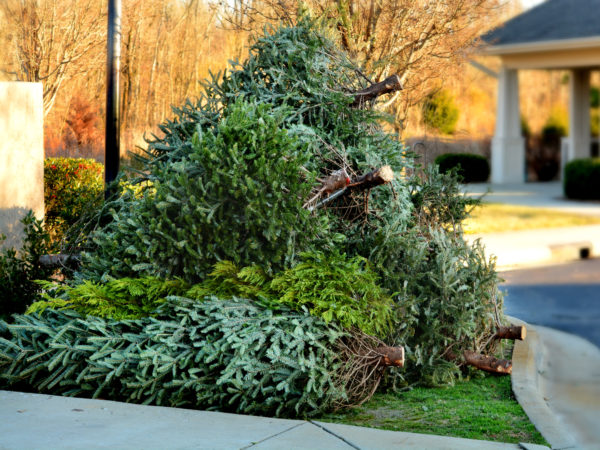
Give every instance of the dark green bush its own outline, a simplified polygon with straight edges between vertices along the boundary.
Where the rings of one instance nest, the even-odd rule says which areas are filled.
[[[490,173],[490,167],[486,158],[480,155],[461,153],[450,153],[441,155],[435,159],[435,163],[439,166],[440,173],[446,173],[452,170],[456,170],[458,175],[462,182],[466,183],[475,182],[484,182],[488,180]]]
[[[104,187],[103,173],[104,165],[93,160],[80,158],[47,158],[44,162],[44,191],[45,213],[45,227],[54,243],[62,240],[66,230],[77,222],[85,213],[99,209],[104,199],[103,195]]]
[[[8,319],[9,315],[16,313],[23,313],[34,300],[40,290],[40,286],[36,284],[33,280],[47,280],[52,274],[53,270],[45,268],[39,264],[39,256],[51,253],[52,248],[49,235],[44,229],[41,221],[35,218],[31,210],[21,221],[24,226],[24,236],[22,248],[18,251],[13,248],[3,249],[0,254],[0,318]],[[0,242],[6,238],[0,235]]]
[[[423,107],[423,117],[424,123],[428,126],[438,130],[442,133],[447,134],[452,134],[456,131],[456,126],[459,116],[459,109],[456,107],[454,99],[450,93],[446,90],[439,90],[429,95],[425,100]]]
[[[563,188],[566,197],[574,199],[600,199],[600,158],[576,159],[567,163],[565,167]]]

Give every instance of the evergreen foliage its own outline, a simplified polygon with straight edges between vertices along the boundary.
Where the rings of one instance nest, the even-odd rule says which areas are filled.
[[[260,261],[269,272],[291,264],[297,252],[320,242],[320,234],[326,234],[329,227],[326,215],[316,216],[301,207],[311,188],[315,178],[301,169],[309,159],[306,146],[281,127],[286,108],[274,110],[269,106],[238,100],[225,113],[213,132],[197,129],[184,156],[181,147],[178,161],[158,162],[154,167],[153,190],[142,197],[122,196],[117,200],[112,213],[113,219],[108,225],[94,234],[95,250],[85,260],[84,274],[96,278],[109,274],[114,277],[148,275],[168,278],[181,277],[190,282],[201,281],[217,260],[230,260],[238,264]]]
[[[322,318],[328,323],[334,320],[346,328],[356,327],[370,335],[384,337],[389,333],[392,322],[393,305],[390,297],[378,285],[377,275],[369,267],[366,259],[359,256],[348,258],[344,254],[334,253],[326,256],[322,253],[303,254],[303,259],[299,264],[275,277],[270,287],[276,294],[276,303],[287,305],[296,309],[305,307],[311,314]]]
[[[481,245],[477,243],[471,248],[461,237],[440,229],[432,230],[430,235],[407,234],[399,243],[402,256],[398,277],[406,280],[397,300],[399,311],[394,342],[404,342],[407,354],[407,378],[431,385],[452,384],[455,378],[460,375],[461,356],[464,350],[472,350],[490,354],[493,350],[488,339],[495,331],[502,309],[502,299],[497,290],[497,276],[492,263],[487,261]]]
[[[303,20],[296,27],[275,29],[257,40],[245,62],[207,82],[204,97],[177,110],[175,118],[161,126],[164,136],[151,142],[143,162],[151,189],[123,189],[116,199],[105,206],[113,220],[99,221],[78,277],[96,294],[107,286],[90,284],[115,278],[178,278],[193,286],[185,295],[196,299],[215,294],[225,299],[243,295],[261,306],[244,301],[242,309],[214,299],[189,305],[189,317],[174,306],[183,323],[202,319],[204,337],[194,345],[208,350],[193,358],[206,393],[199,405],[248,412],[310,411],[332,403],[334,363],[326,349],[333,333],[351,325],[377,335],[389,345],[406,345],[408,360],[408,382],[449,383],[459,374],[462,349],[481,350],[486,347],[493,323],[501,320],[501,300],[497,300],[497,275],[478,247],[470,248],[462,239],[461,225],[471,201],[461,196],[455,176],[427,170],[422,177],[404,178],[400,175],[410,163],[401,144],[378,125],[378,117],[371,109],[351,108],[352,92],[366,86],[364,78],[340,51],[311,24]],[[302,207],[320,178],[344,167],[352,178],[388,163],[396,175],[395,181],[367,192],[345,196],[312,213]],[[146,378],[155,370],[145,361],[133,374],[113,373],[104,386],[121,383],[137,391],[126,398],[154,401],[171,398],[172,391],[160,391],[161,378]],[[118,322],[87,317],[84,328],[98,323],[149,331],[171,329],[174,318],[157,299],[140,305],[144,313],[159,304],[152,318]],[[157,331],[156,344],[147,354],[169,374],[180,352],[190,356]],[[305,331],[309,345],[298,339],[298,347],[321,349],[309,354],[278,344],[273,357],[262,353],[272,345],[261,339],[265,327],[273,338]],[[312,361],[295,372],[273,365],[279,356]],[[220,375],[203,375],[226,365],[238,384],[219,385]],[[75,317],[71,311],[45,311],[39,321],[59,317]],[[197,386],[189,374],[177,379],[178,385]],[[311,312],[319,317],[289,311],[289,306]],[[87,379],[85,393],[99,388]],[[281,411],[268,399],[271,394],[283,406]],[[94,314],[110,307],[108,298]],[[145,334],[137,343],[155,342]],[[128,336],[128,328],[119,328],[119,335]],[[278,393],[287,386],[291,397]],[[201,331],[190,328],[191,339]],[[18,346],[15,334],[9,341]]]
[[[151,277],[114,279],[104,283],[99,283],[89,280],[75,286],[46,282],[39,283],[44,289],[41,300],[34,303],[29,307],[26,313],[31,314],[43,311],[48,307],[61,310],[72,309],[84,316],[94,316],[118,320],[135,319],[153,315],[160,304],[164,302],[166,297],[172,295],[183,295],[189,287],[186,283],[180,280],[163,280]]]
[[[52,246],[49,234],[44,230],[42,221],[36,219],[32,211],[31,211],[20,221],[24,226],[24,235],[22,248],[18,251],[13,248],[4,248],[0,253],[0,318],[8,318],[10,314],[23,313],[39,292],[41,288],[33,281],[38,279],[45,280],[52,276],[53,270],[43,267],[39,262],[39,257],[51,252]],[[6,236],[0,235],[0,243],[4,240]]]
[[[397,174],[407,165],[403,145],[377,125],[378,116],[370,110],[350,108],[353,96],[348,93],[361,88],[366,84],[345,56],[310,23],[304,21],[296,27],[273,30],[257,40],[244,64],[236,63],[231,70],[206,82],[204,95],[195,103],[189,102],[175,112],[177,116],[160,127],[165,136],[150,142],[143,161],[157,192],[135,202],[125,194],[111,204],[113,221],[93,234],[94,246],[84,258],[83,278],[93,278],[150,275],[170,278],[178,275],[190,282],[201,281],[218,260],[229,260],[240,266],[259,264],[270,273],[293,266],[300,253],[317,249],[329,250],[343,244],[362,240],[365,233],[375,232],[380,224],[392,225],[398,233],[409,218],[410,206],[405,186],[398,180],[371,193],[369,204],[379,214],[367,217],[370,226],[352,219],[363,213],[363,205],[337,205],[345,208],[322,210],[312,216],[302,206],[317,178],[341,167],[356,175],[388,163]]]
[[[15,324],[0,323],[0,358],[0,388],[17,387],[23,382],[38,391],[71,396],[86,396],[167,406],[192,407],[241,413],[283,416],[310,415],[326,410],[345,398],[345,392],[336,375],[343,365],[335,351],[336,341],[346,335],[340,329],[317,318],[286,310],[276,313],[239,299],[225,300],[211,298],[203,302],[177,297],[170,297],[159,307],[156,317],[123,321],[80,316],[76,311],[47,309],[43,313],[17,316]]]
[[[469,211],[479,201],[462,195],[455,173],[440,174],[436,165],[423,170],[422,175],[411,177],[407,182],[413,207],[411,220],[405,232],[389,234],[382,239],[374,242],[366,240],[357,248],[376,267],[382,287],[395,294],[393,298],[395,304],[393,333],[385,338],[386,342],[405,346],[407,358],[404,377],[407,382],[434,385],[452,383],[460,373],[462,351],[467,349],[477,351],[492,351],[488,339],[494,331],[496,323],[502,320],[502,297],[497,287],[498,279],[493,260],[487,260],[480,245],[469,246],[463,239],[461,223],[467,216]]]
[[[234,296],[253,299],[273,309],[284,307],[307,312],[322,319],[327,323],[334,321],[346,329],[357,328],[370,335],[384,337],[389,333],[393,320],[393,303],[390,296],[378,285],[377,275],[370,268],[366,259],[359,256],[351,258],[335,252],[327,256],[321,252],[302,253],[300,262],[292,268],[281,272],[270,279],[259,266],[250,266],[239,270],[232,262],[219,262],[205,281],[191,288],[187,295],[193,298],[200,298],[212,294],[224,298],[230,298]]]

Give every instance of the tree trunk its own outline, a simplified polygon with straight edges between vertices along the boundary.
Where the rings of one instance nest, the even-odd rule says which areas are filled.
[[[507,375],[512,373],[512,362],[507,360],[498,359],[492,356],[483,355],[467,350],[462,353],[467,363],[477,368],[491,373]]]
[[[360,191],[373,188],[380,185],[385,184],[393,180],[394,176],[393,171],[389,165],[387,165],[373,171],[367,173],[358,178],[347,186],[347,189],[352,190],[358,190]]]
[[[379,356],[380,356],[379,365],[385,367],[393,366],[398,367],[403,367],[405,362],[405,354],[403,346],[395,347],[386,346],[382,346],[375,349]]]
[[[354,107],[361,106],[366,102],[375,99],[381,95],[394,92],[403,89],[400,77],[397,75],[393,75],[380,82],[374,84],[366,88],[354,93],[354,100],[351,106]]]
[[[512,326],[505,327],[503,326],[499,327],[495,335],[495,338],[500,339],[524,340],[526,337],[526,326],[510,325]]]
[[[335,192],[322,200],[313,206],[309,205],[316,199],[314,198],[305,203],[304,207],[310,211],[321,208],[330,202],[354,191],[361,191],[385,184],[393,180],[394,174],[390,166],[387,165],[363,175],[343,188]]]

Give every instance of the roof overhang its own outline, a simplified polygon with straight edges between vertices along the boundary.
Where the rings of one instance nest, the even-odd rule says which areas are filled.
[[[600,36],[594,36],[590,37],[572,39],[554,40],[531,42],[514,44],[498,45],[490,45],[483,48],[483,53],[487,55],[496,55],[500,56],[506,54],[525,53],[564,50],[583,49],[588,48],[600,47]]]
[[[509,68],[516,69],[566,69],[586,67],[600,67],[600,36],[593,36],[584,38],[570,39],[499,45],[490,45],[481,49],[481,54],[501,57],[504,65]]]

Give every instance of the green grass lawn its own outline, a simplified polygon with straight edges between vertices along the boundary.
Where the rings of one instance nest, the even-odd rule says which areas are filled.
[[[514,443],[524,442],[549,445],[531,423],[512,393],[510,376],[490,376],[456,383],[454,387],[434,388],[416,388],[406,392],[376,394],[371,400],[360,407],[323,416],[317,420],[398,431],[421,433]]]
[[[539,208],[513,205],[485,203],[473,209],[470,217],[462,223],[466,234],[473,234],[512,231],[531,229],[564,227],[596,224],[600,223],[600,217],[587,216]]]

